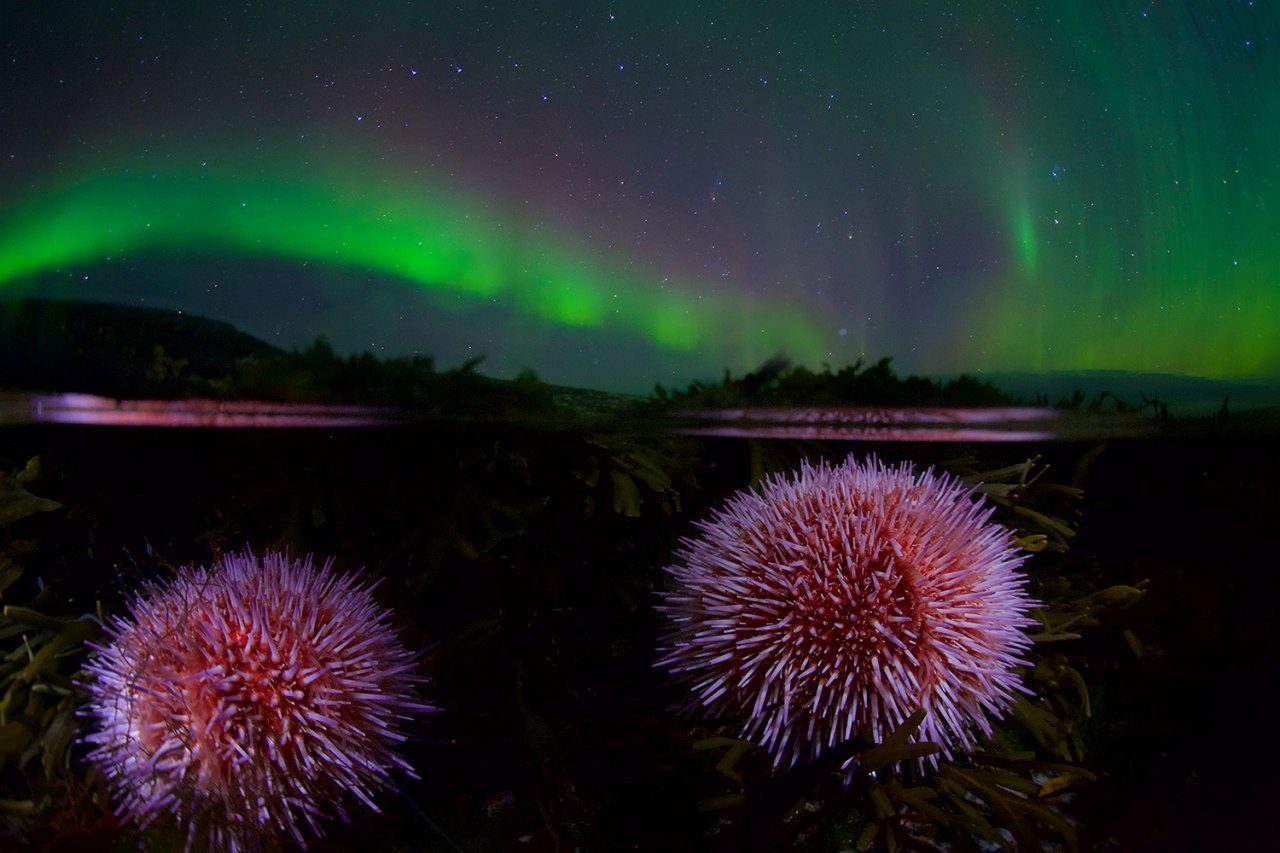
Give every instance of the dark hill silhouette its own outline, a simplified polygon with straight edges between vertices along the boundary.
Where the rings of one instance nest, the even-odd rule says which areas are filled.
[[[284,351],[222,322],[166,310],[90,302],[35,299],[0,301],[0,389],[45,392],[81,392],[121,398],[181,398],[202,397],[298,403],[356,404],[402,408],[424,418],[519,419],[526,423],[559,425],[603,418],[639,405],[643,398],[547,385],[530,370],[509,381],[476,373],[481,357],[449,370],[437,371],[432,358],[420,356],[380,359],[368,354],[341,356],[322,338],[303,350]]]
[[[0,387],[29,390],[82,391],[115,396],[184,395],[208,379],[230,375],[238,359],[270,357],[282,351],[226,323],[161,309],[67,300],[24,299],[0,302]]]
[[[449,370],[438,370],[430,357],[376,358],[370,354],[341,356],[321,339],[305,350],[284,351],[223,322],[163,309],[81,301],[25,298],[0,301],[0,389],[92,393],[115,397],[210,397],[275,401],[383,405],[425,413],[509,415],[515,412],[605,417],[635,410],[645,398],[546,384],[529,370],[513,381],[494,378],[476,372],[480,358]],[[1014,373],[928,377],[895,375],[889,359],[813,371],[778,357],[737,378],[727,372],[720,383],[695,382],[686,389],[655,388],[650,411],[752,406],[993,406],[1028,403],[1091,411],[1093,401],[1104,411],[1144,411],[1143,400],[1158,400],[1179,416],[1224,414],[1228,397],[1230,414],[1274,406],[1280,399],[1280,385],[1275,380],[1233,381],[1118,371],[1094,371],[1035,375]]]

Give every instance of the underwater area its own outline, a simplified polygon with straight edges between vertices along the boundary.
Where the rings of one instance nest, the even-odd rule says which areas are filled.
[[[879,405],[877,422],[968,410],[939,403],[999,397],[990,385],[899,380],[885,363],[821,375],[777,363],[738,379],[640,398],[566,395],[532,377],[506,384],[461,369],[436,373],[408,363],[339,358],[324,348],[237,364],[235,381],[255,386],[261,412],[302,411],[305,425],[95,423],[92,417],[42,424],[10,393],[0,437],[3,552],[4,837],[30,849],[182,849],[186,828],[162,813],[148,829],[116,820],[102,765],[86,759],[86,643],[103,643],[102,620],[121,614],[138,587],[243,550],[313,555],[380,581],[372,593],[425,680],[410,690],[436,711],[414,715],[397,750],[418,778],[397,771],[376,804],[305,835],[307,849],[866,849],[876,847],[1123,849],[1255,848],[1268,831],[1265,781],[1278,754],[1268,718],[1277,691],[1268,526],[1276,511],[1277,433],[1244,416],[1159,421],[1149,409],[1129,414],[1126,431],[1094,414],[1095,438],[938,441],[892,424],[853,439],[774,438],[777,420],[830,421],[847,410],[771,406],[757,410],[765,425],[738,437],[688,435],[691,410],[742,413],[744,405],[837,395]],[[1027,692],[1001,707],[992,736],[932,768],[915,766],[923,738],[862,733],[813,760],[774,769],[767,750],[741,736],[745,715],[688,708],[689,687],[659,665],[671,566],[703,521],[732,496],[818,461],[872,456],[953,474],[978,492],[1025,552],[1031,615],[1025,661],[1014,668]],[[377,422],[379,395],[447,405],[400,409],[401,422]],[[291,844],[277,830],[260,828],[252,844]],[[300,404],[347,394],[353,405]],[[209,390],[204,378],[184,376],[189,388]]]
[[[192,4],[86,1],[0,4],[0,851],[1174,851],[1278,849],[1271,786],[1280,758],[1276,547],[1280,462],[1280,3],[982,0],[580,2],[348,0]]]

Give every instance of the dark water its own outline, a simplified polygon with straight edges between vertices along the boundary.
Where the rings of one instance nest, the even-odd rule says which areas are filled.
[[[1066,567],[1098,585],[1147,583],[1145,598],[1057,648],[1088,683],[1093,712],[1080,730],[1084,765],[1099,777],[1064,804],[1085,849],[1260,849],[1270,833],[1269,786],[1278,755],[1273,719],[1277,696],[1275,532],[1280,512],[1280,442],[1266,432],[1000,442],[826,441],[831,435],[786,435],[784,440],[696,437],[668,432],[592,435],[503,426],[385,426],[373,428],[179,429],[29,425],[0,427],[0,464],[10,472],[40,457],[30,490],[64,506],[26,519],[8,535],[38,548],[22,557],[26,572],[3,599],[59,615],[114,611],[140,580],[247,544],[334,556],[343,568],[363,567],[384,579],[379,595],[396,613],[405,643],[423,650],[429,698],[444,710],[426,719],[404,752],[424,778],[380,799],[386,811],[345,828],[335,821],[316,849],[552,849],[831,848],[851,814],[818,797],[817,828],[799,836],[792,824],[705,803],[734,789],[696,742],[720,730],[672,713],[682,694],[654,671],[655,595],[676,542],[695,521],[762,470],[784,469],[801,458],[866,453],[933,464],[963,459],[985,471],[1040,456],[1053,480],[1084,489]],[[30,845],[133,843],[113,834],[92,798],[56,800],[64,810],[26,828]],[[22,800],[45,784],[32,764],[20,775],[12,762],[5,767],[3,796]],[[71,778],[81,771],[82,748],[72,747]]]

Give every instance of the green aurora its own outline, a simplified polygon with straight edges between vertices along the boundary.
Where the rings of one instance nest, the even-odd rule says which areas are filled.
[[[811,366],[892,355],[903,372],[1128,370],[1239,378],[1280,376],[1280,56],[1280,8],[1274,3],[1035,2],[965,6],[925,0],[915,3],[761,5],[728,11],[715,4],[671,2],[554,14],[524,3],[494,3],[492,14],[457,8],[281,5],[281,27],[212,9],[183,17],[127,13],[129,40],[117,44],[115,14],[67,16],[47,67],[15,47],[16,98],[0,108],[10,154],[0,158],[0,286],[51,287],[104,263],[121,276],[198,253],[269,259],[400,279],[444,305],[506,311],[474,345],[513,350],[545,374],[628,389],[750,368],[779,351]],[[169,304],[185,304],[151,279],[138,285]],[[354,341],[379,341],[377,313],[371,315]],[[396,289],[384,287],[378,311],[395,318]],[[619,354],[609,367],[591,367],[591,347]],[[244,324],[256,305],[235,306],[223,318]],[[348,42],[327,44],[336,14]],[[45,44],[36,26],[14,43]],[[385,342],[401,349],[421,343],[406,335]],[[319,317],[327,334],[344,318]]]
[[[213,251],[327,264],[384,274],[421,287],[507,303],[527,314],[568,326],[620,329],[671,350],[704,352],[721,357],[760,359],[781,351],[809,361],[821,351],[816,325],[803,312],[780,304],[728,296],[708,296],[643,275],[627,264],[599,262],[566,240],[529,233],[529,228],[484,213],[478,205],[420,185],[379,178],[370,170],[357,183],[349,177],[318,174],[290,179],[287,167],[245,178],[245,168],[175,167],[171,163],[162,170],[128,167],[103,169],[37,196],[0,217],[0,285],[64,268],[153,252]]]
[[[1062,88],[1049,71],[1007,82],[1010,92],[983,97],[987,137],[1001,140],[992,158],[1000,170],[1009,254],[1016,262],[990,281],[990,290],[965,321],[974,332],[965,362],[999,370],[1125,369],[1218,377],[1272,377],[1280,373],[1280,164],[1280,86],[1257,83],[1280,78],[1276,14],[1259,4],[1150,6],[1123,3],[1067,4],[1037,18],[1051,36],[1041,41],[1010,36],[1004,40],[1011,68],[1069,69],[1076,85]]]

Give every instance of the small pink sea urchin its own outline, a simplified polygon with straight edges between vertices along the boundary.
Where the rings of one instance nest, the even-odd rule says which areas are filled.
[[[668,619],[658,663],[692,691],[687,709],[718,718],[742,718],[741,736],[764,747],[777,767],[817,758],[824,750],[860,735],[879,741],[921,707],[927,714],[914,739],[939,744],[945,757],[971,750],[1023,688],[1015,670],[1030,642],[1023,629],[1033,624],[1020,566],[1024,560],[1010,532],[989,520],[993,511],[951,476],[917,471],[909,463],[890,468],[872,457],[861,463],[852,457],[839,465],[802,466],[794,475],[769,478],[757,491],[740,492],[698,526],[701,536],[682,542],[675,564],[667,569],[675,580],[660,609]]]
[[[414,716],[433,709],[417,700],[414,656],[397,639],[386,610],[375,604],[370,585],[312,562],[271,552],[260,560],[248,552],[227,556],[212,569],[189,568],[165,583],[145,587],[129,606],[129,615],[108,621],[105,637],[87,666],[88,715],[96,721],[89,758],[103,770],[117,801],[117,814],[144,827],[167,816],[187,830],[188,847],[202,840],[213,850],[253,850],[286,836],[304,844],[303,826],[319,837],[322,820],[334,813],[347,821],[347,806],[354,801],[376,811],[375,793],[390,786],[394,769],[414,777],[413,770],[397,751]]]

